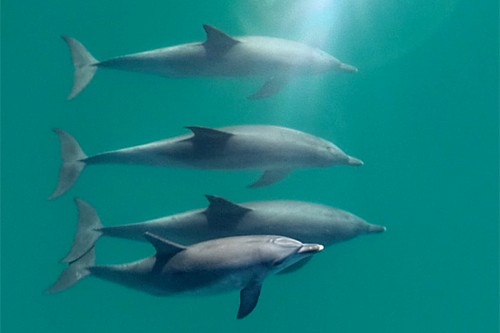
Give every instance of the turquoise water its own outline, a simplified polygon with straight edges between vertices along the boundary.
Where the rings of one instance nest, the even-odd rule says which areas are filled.
[[[131,332],[143,331],[187,332],[297,332],[498,332],[499,212],[499,164],[498,3],[493,1],[472,2],[455,0],[406,2],[393,0],[311,1],[150,1],[108,2],[90,0],[82,1],[3,1],[1,15],[2,46],[1,257],[1,332]],[[63,266],[57,262],[69,249],[75,229],[76,211],[71,198],[78,196],[94,204],[105,225],[130,223],[205,206],[205,192],[237,201],[288,199],[312,201],[345,209],[388,229],[387,233],[362,237],[327,249],[299,272],[266,280],[257,309],[246,319],[236,321],[239,293],[200,298],[156,298],[96,279],[87,279],[65,293],[48,297],[41,292],[55,281]],[[271,124],[291,127],[326,138],[366,163],[362,168],[341,167],[295,171],[282,182],[260,190],[244,189],[258,174],[123,166],[90,167],[67,195],[53,202],[45,200],[55,188],[59,163],[59,143],[50,129],[58,126],[73,134],[90,154],[186,133],[182,126],[194,125],[215,127],[239,124]],[[278,96],[260,102],[244,99],[260,87],[262,79],[167,79],[113,71],[100,71],[86,90],[72,102],[64,100],[71,87],[72,72],[68,51],[58,35],[65,34],[79,38],[98,59],[203,39],[202,23],[209,23],[233,35],[257,34],[308,41],[361,70],[355,75],[328,75],[291,81]],[[149,245],[106,239],[98,243],[98,263],[124,263],[152,254]]]

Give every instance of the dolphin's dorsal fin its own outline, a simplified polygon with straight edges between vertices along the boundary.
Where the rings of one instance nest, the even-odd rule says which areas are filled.
[[[203,26],[207,36],[206,40],[203,44],[204,46],[210,54],[215,55],[221,54],[226,52],[232,47],[240,42],[232,37],[217,29],[209,25],[205,24]]]
[[[252,312],[257,305],[261,290],[261,284],[251,284],[240,291],[240,304],[237,316],[237,319],[241,319],[245,317]]]
[[[222,154],[225,146],[229,138],[233,136],[233,134],[226,132],[209,128],[192,126],[185,127],[193,132],[193,136],[187,138],[181,141],[191,142],[193,146],[194,153],[200,158],[208,158],[218,154]]]
[[[192,131],[194,135],[193,140],[201,141],[205,142],[206,141],[222,141],[224,142],[228,140],[233,134],[226,132],[214,129],[204,127],[192,126],[187,126],[186,128]]]
[[[152,244],[157,252],[157,256],[168,256],[170,257],[186,249],[186,247],[169,241],[149,232],[145,232],[143,237]]]
[[[228,226],[228,224],[233,224],[250,211],[253,210],[237,204],[223,198],[210,195],[206,195],[206,197],[210,203],[208,208],[203,212],[207,217],[209,224],[215,224],[219,225]]]

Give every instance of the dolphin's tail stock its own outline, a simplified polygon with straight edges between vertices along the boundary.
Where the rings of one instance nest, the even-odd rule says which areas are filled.
[[[78,143],[71,135],[60,129],[52,129],[58,135],[61,145],[61,157],[63,162],[60,169],[58,185],[54,193],[49,198],[49,200],[55,199],[63,194],[71,188],[78,178],[85,165],[84,159],[87,157],[80,147]]]
[[[73,38],[66,36],[62,36],[63,39],[69,47],[74,68],[74,76],[72,89],[67,99],[70,100],[77,96],[91,81],[97,69],[98,60],[95,59],[80,42]]]
[[[58,293],[67,289],[71,287],[75,284],[80,280],[91,274],[88,268],[94,265],[95,261],[95,247],[93,247],[89,250],[82,256],[76,260],[68,264],[68,266],[61,274],[56,282],[44,292],[48,294],[53,294]]]
[[[100,219],[94,208],[84,201],[78,198],[75,198],[75,203],[78,210],[78,220],[77,231],[71,248],[69,252],[61,262],[64,263],[71,263],[76,261],[87,253],[95,244],[101,235],[100,229],[102,226]]]

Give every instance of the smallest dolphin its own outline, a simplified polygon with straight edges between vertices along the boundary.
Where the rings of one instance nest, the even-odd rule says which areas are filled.
[[[74,80],[72,89],[68,99],[73,99],[89,84],[98,69],[110,69],[172,77],[234,77],[265,76],[267,80],[260,90],[248,97],[250,99],[260,99],[269,97],[277,94],[290,78],[301,75],[315,75],[335,71],[353,73],[358,72],[356,67],[343,63],[334,57],[321,50],[302,43],[284,39],[260,36],[249,36],[233,37],[205,23],[206,41],[189,43],[121,56],[102,61],[98,61],[80,42],[73,38],[66,36],[62,37],[69,47],[74,68]]]
[[[58,293],[70,287],[86,276],[93,276],[157,296],[169,296],[183,294],[201,295],[222,293],[240,289],[240,303],[237,318],[242,319],[252,312],[256,306],[261,292],[262,283],[269,275],[274,274],[324,249],[321,244],[305,244],[290,238],[279,236],[245,236],[222,238],[200,243],[187,247],[174,243],[150,233],[143,235],[156,249],[156,255],[132,263],[108,266],[95,266],[95,247],[91,248],[85,255],[68,265],[54,285],[48,289],[46,293]]]

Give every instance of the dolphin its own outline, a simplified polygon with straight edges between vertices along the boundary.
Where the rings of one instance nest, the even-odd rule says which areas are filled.
[[[67,36],[61,36],[69,47],[74,68],[74,74],[73,87],[67,99],[73,99],[90,83],[98,68],[105,68],[158,75],[168,77],[232,77],[263,76],[268,79],[259,91],[248,97],[252,99],[259,99],[269,97],[279,92],[281,88],[291,77],[299,75],[314,75],[332,71],[357,72],[355,67],[344,63],[323,51],[302,43],[278,38],[255,36],[232,37],[221,31],[209,25],[203,25],[206,35],[206,41],[184,44],[116,57],[103,61],[96,60],[78,40]]]
[[[62,262],[67,263],[73,262],[82,256],[92,248],[101,236],[113,237],[139,241],[146,241],[143,235],[148,232],[181,244],[193,244],[212,239],[234,236],[275,234],[292,238],[307,243],[320,243],[325,246],[349,240],[360,235],[385,232],[386,228],[378,225],[370,224],[353,214],[333,207],[305,202],[280,200],[251,202],[237,204],[223,198],[210,195],[205,195],[209,202],[208,207],[138,223],[107,227],[103,226],[97,213],[93,207],[83,200],[76,198],[75,202],[78,210],[78,226],[72,247]]]
[[[59,180],[56,190],[49,199],[57,198],[71,188],[86,165],[100,164],[136,164],[156,166],[183,167],[224,170],[259,170],[264,171],[263,175],[248,187],[255,188],[270,185],[284,178],[294,169],[312,167],[325,167],[333,165],[347,165],[358,166],[364,163],[360,160],[349,156],[331,142],[296,130],[274,126],[253,125],[249,126],[238,126],[215,129],[203,127],[186,127],[193,133],[185,135],[128,148],[103,153],[87,157],[74,138],[61,129],[53,129],[60,139],[63,164],[60,169]]]
[[[91,248],[85,255],[68,265],[54,285],[48,289],[46,293],[57,293],[69,288],[83,278],[90,275],[157,296],[169,296],[183,294],[205,295],[240,290],[240,303],[237,318],[242,319],[251,313],[257,304],[263,282],[267,276],[278,272],[322,250],[323,246],[319,244],[305,244],[290,238],[279,236],[243,236],[223,238],[203,242],[187,247],[174,243],[150,233],[145,233],[144,237],[156,248],[156,255],[134,262],[120,265],[102,266],[95,266],[95,247]]]

